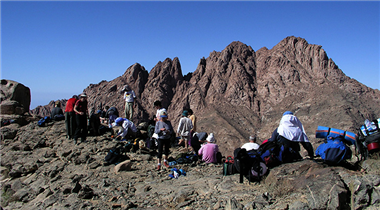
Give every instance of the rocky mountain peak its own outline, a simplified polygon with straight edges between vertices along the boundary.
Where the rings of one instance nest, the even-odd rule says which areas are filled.
[[[153,106],[154,101],[161,100],[164,106],[168,111],[172,124],[176,126],[182,113],[183,108],[191,108],[198,117],[199,131],[213,132],[220,141],[222,151],[229,151],[244,142],[251,134],[256,133],[261,141],[269,137],[273,130],[278,126],[279,120],[283,112],[288,110],[292,111],[301,119],[309,136],[313,136],[317,125],[333,126],[355,132],[356,127],[366,119],[380,115],[380,90],[374,90],[346,76],[331,59],[320,45],[310,44],[303,38],[291,36],[285,38],[271,49],[264,47],[255,52],[250,46],[238,41],[233,42],[220,52],[212,51],[208,58],[201,58],[196,70],[184,78],[178,57],[173,59],[167,58],[163,61],[158,62],[149,73],[139,64],[135,64],[128,68],[123,75],[109,82],[103,81],[96,85],[91,85],[84,90],[89,96],[89,107],[116,106],[122,114],[124,108],[124,104],[120,90],[125,84],[129,84],[138,96],[135,105],[135,122],[145,121],[152,117],[155,113]],[[333,120],[324,116],[336,116]]]

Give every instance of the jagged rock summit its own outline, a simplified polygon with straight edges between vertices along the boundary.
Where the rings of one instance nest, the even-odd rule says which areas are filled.
[[[245,142],[250,134],[257,133],[260,142],[268,138],[273,130],[277,127],[283,112],[289,110],[294,112],[302,121],[309,137],[313,140],[314,133],[318,125],[338,128],[355,132],[358,127],[366,118],[373,119],[380,115],[380,91],[369,88],[344,74],[327,54],[320,45],[309,44],[305,39],[292,36],[284,39],[270,50],[264,47],[255,52],[251,47],[238,41],[233,42],[220,52],[212,51],[208,58],[201,58],[197,68],[193,73],[183,76],[178,57],[173,59],[168,58],[156,65],[149,73],[144,67],[137,63],[129,67],[123,75],[111,81],[102,81],[97,84],[90,84],[84,91],[88,94],[89,108],[98,109],[104,105],[115,106],[120,110],[124,110],[124,103],[120,91],[125,84],[129,84],[136,92],[137,98],[134,123],[148,120],[155,112],[153,105],[154,100],[160,100],[167,109],[173,125],[177,125],[184,107],[192,109],[198,118],[198,131],[213,132],[223,152],[228,152]],[[42,106],[31,111],[35,113],[41,112]]]

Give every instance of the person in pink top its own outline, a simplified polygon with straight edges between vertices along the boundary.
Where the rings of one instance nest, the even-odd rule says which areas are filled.
[[[217,153],[219,152],[218,147],[219,146],[214,143],[216,142],[212,132],[207,138],[207,140],[206,138],[207,144],[205,144],[199,149],[198,153],[201,157],[202,155],[202,161],[206,162],[207,163],[216,163],[218,162],[217,157]]]

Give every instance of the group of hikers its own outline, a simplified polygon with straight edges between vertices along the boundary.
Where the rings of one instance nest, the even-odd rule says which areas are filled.
[[[78,96],[75,95],[67,101],[64,115],[68,139],[73,139],[74,144],[79,144],[78,140],[85,142],[88,134],[93,135],[101,135],[109,131],[116,140],[122,141],[127,139],[139,137],[139,130],[132,121],[133,117],[133,106],[136,96],[135,92],[126,84],[122,90],[125,103],[124,117],[120,117],[116,107],[105,106],[102,110],[91,109],[88,114],[87,95],[84,93]],[[154,105],[156,113],[151,121],[154,130],[148,137],[151,142],[153,138],[157,151],[157,170],[161,170],[162,158],[164,167],[169,168],[169,148],[174,145],[179,147],[183,147],[182,152],[186,152],[194,155],[203,162],[210,163],[221,163],[222,157],[217,144],[213,133],[197,132],[196,125],[196,117],[191,109],[184,107],[176,130],[175,131],[168,117],[167,111],[162,105],[161,101],[155,101]],[[261,161],[270,164],[271,156],[278,155],[273,153],[281,153],[281,162],[290,162],[301,159],[300,150],[301,144],[306,150],[310,159],[314,159],[314,149],[307,136],[303,126],[299,119],[290,110],[283,113],[279,126],[273,132],[270,138],[263,141],[261,145],[257,144],[257,138],[254,133],[248,138],[249,142],[234,150],[234,157],[238,159],[242,150],[244,153],[254,154],[250,151],[258,151],[262,157]],[[64,116],[58,101],[52,111],[51,116],[53,119]],[[270,144],[275,145],[280,145],[277,151],[268,149]],[[113,128],[118,126],[120,131],[115,134]],[[263,154],[264,152],[268,153],[264,158]],[[269,151],[264,151],[263,147]]]

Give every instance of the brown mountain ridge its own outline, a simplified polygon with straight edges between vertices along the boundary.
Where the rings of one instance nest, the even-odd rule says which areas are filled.
[[[121,90],[125,84],[130,85],[137,95],[137,101],[135,105],[134,122],[138,123],[147,120],[155,114],[153,102],[160,99],[168,111],[170,120],[176,129],[183,108],[191,108],[197,117],[197,123],[198,131],[213,132],[223,153],[230,153],[248,139],[249,135],[256,133],[261,141],[269,137],[278,124],[283,112],[288,110],[293,112],[302,122],[311,141],[317,141],[314,137],[317,126],[321,125],[356,132],[358,128],[366,118],[371,119],[380,117],[380,91],[372,89],[345,75],[327,54],[320,45],[309,44],[305,39],[291,36],[284,39],[271,49],[263,47],[255,52],[251,47],[238,41],[233,42],[220,52],[212,51],[208,58],[201,58],[196,70],[192,73],[183,76],[179,59],[177,57],[158,62],[154,68],[149,72],[138,63],[132,65],[120,76],[111,81],[102,81],[97,84],[91,84],[82,91],[88,95],[89,107],[97,109],[106,105],[118,107],[122,116],[124,105]],[[50,101],[49,105],[36,107],[31,113],[42,116],[47,116],[54,103]],[[62,100],[63,105],[67,100]]]

